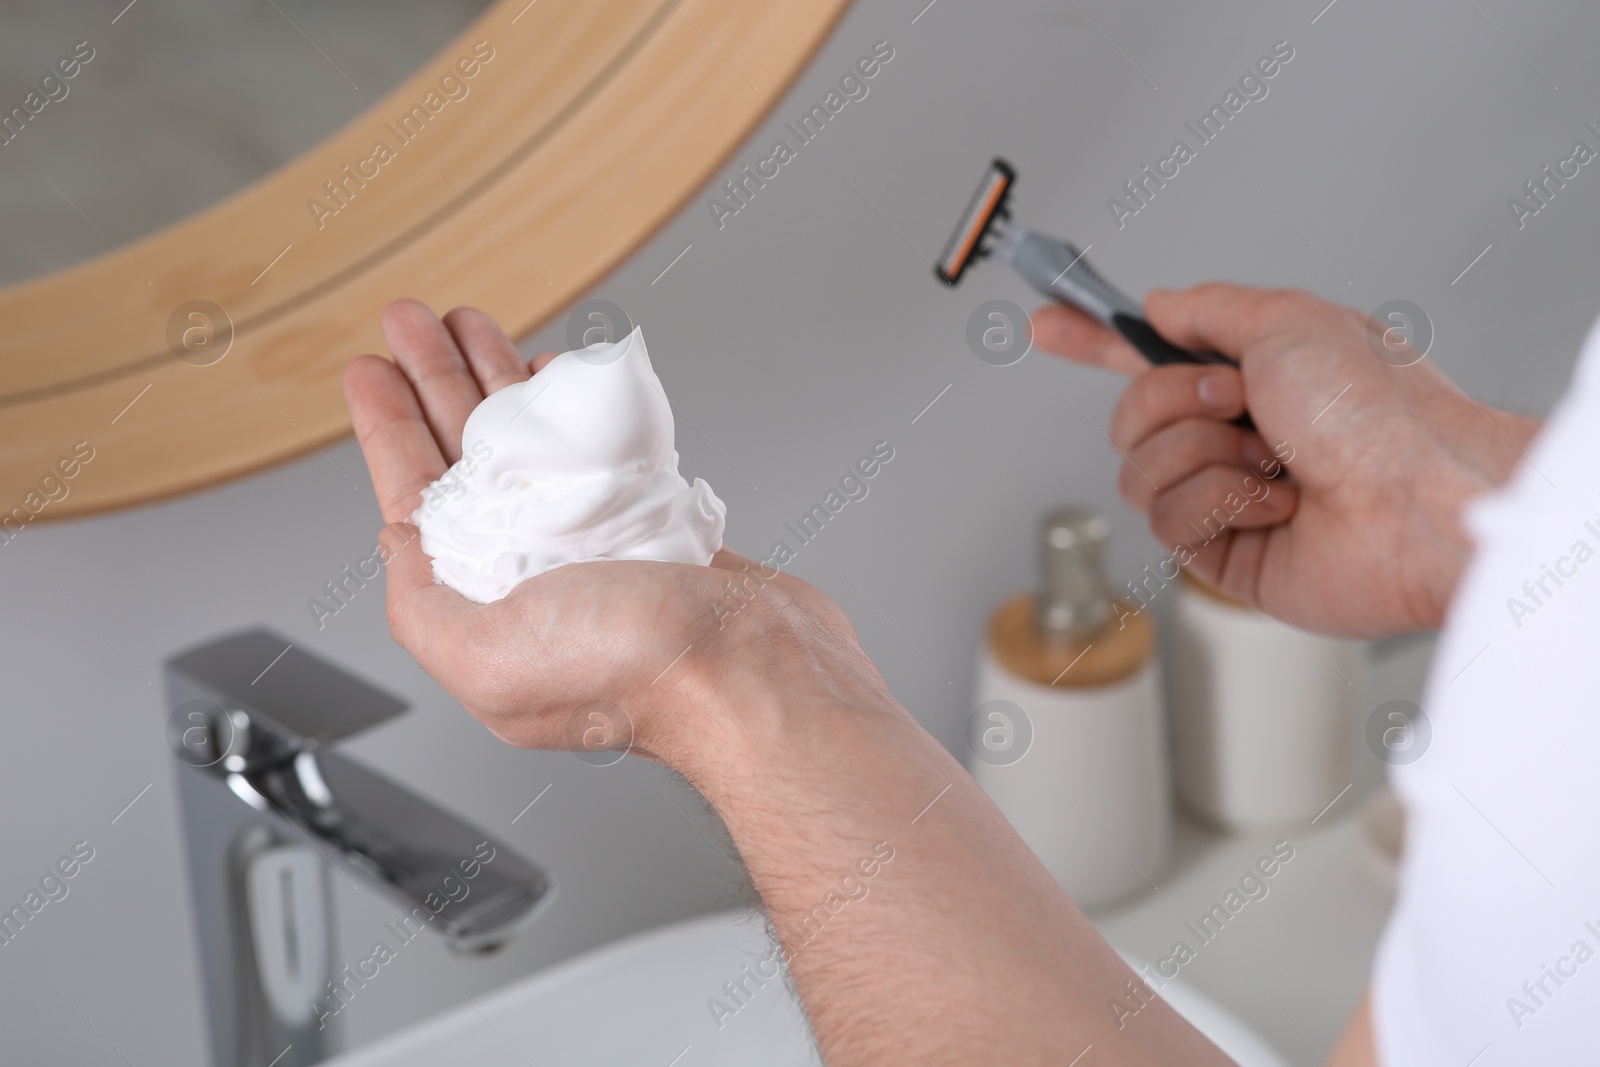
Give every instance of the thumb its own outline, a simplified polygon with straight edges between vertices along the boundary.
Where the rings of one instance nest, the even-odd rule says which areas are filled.
[[[1226,283],[1208,283],[1182,291],[1154,290],[1146,296],[1146,313],[1152,325],[1167,340],[1179,346],[1218,352],[1238,362],[1247,347],[1302,315],[1305,311],[1296,294]]]
[[[1133,376],[1149,369],[1149,363],[1125,340],[1113,330],[1080,311],[1061,304],[1048,304],[1038,309],[1031,318],[1034,341],[1039,347],[1075,362]]]
[[[379,544],[380,557],[387,570],[387,614],[391,632],[398,642],[422,662],[419,651],[429,643],[423,637],[454,636],[468,624],[475,605],[448,587],[435,582],[431,558],[422,550],[418,528],[408,522],[387,524],[380,533]]]

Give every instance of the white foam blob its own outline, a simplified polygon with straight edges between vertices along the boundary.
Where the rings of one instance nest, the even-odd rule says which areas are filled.
[[[600,560],[652,560],[706,565],[722,543],[726,508],[703,479],[689,483],[679,474],[672,409],[649,359],[640,328],[625,339],[560,355],[527,381],[503,388],[477,405],[463,430],[462,458],[430,487],[413,517],[437,579],[478,604],[503,599],[521,582],[564,564]]]

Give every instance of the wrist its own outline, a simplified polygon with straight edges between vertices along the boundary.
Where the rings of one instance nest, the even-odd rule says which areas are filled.
[[[1440,453],[1435,463],[1424,466],[1435,474],[1416,482],[1417,500],[1439,548],[1433,577],[1436,611],[1430,625],[1438,629],[1464,569],[1477,548],[1464,516],[1470,503],[1505,484],[1522,462],[1542,423],[1538,420],[1477,403],[1459,393],[1461,402],[1449,424],[1449,432],[1434,439]]]
[[[652,748],[658,759],[691,782],[720,810],[723,797],[806,753],[827,746],[842,722],[863,718],[912,721],[891,695],[840,611],[817,591],[796,581],[798,588],[774,588],[771,595],[759,597],[735,617],[727,618],[688,655],[674,685],[677,698],[659,717]]]
[[[1498,477],[1493,484],[1497,486],[1507,481],[1519,462],[1525,459],[1525,455],[1543,425],[1542,419],[1493,408],[1485,408],[1485,412],[1510,447],[1510,452],[1502,451]]]

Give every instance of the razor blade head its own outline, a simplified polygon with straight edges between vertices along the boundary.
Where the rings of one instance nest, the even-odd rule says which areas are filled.
[[[987,254],[989,250],[982,241],[990,232],[995,219],[1008,217],[1007,200],[1016,178],[1015,170],[1005,161],[997,157],[991,162],[935,267],[935,274],[948,285],[954,286],[971,263]]]

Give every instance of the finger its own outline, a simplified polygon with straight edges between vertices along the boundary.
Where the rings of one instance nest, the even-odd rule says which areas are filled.
[[[1268,529],[1290,519],[1299,501],[1295,486],[1271,481],[1237,468],[1213,465],[1154,497],[1149,514],[1152,533],[1181,557],[1180,545],[1196,557],[1229,535],[1246,530]]]
[[[484,394],[451,334],[427,306],[415,300],[397,300],[386,307],[381,317],[381,327],[398,364],[412,384],[427,422],[447,463],[453,463],[460,458],[462,431],[467,417],[483,398]]]
[[[497,322],[487,314],[475,308],[461,307],[449,311],[442,320],[444,325],[465,357],[483,395],[487,396],[506,386],[527,380],[531,373],[527,362]]]
[[[1137,375],[1149,368],[1149,363],[1117,333],[1078,310],[1059,304],[1049,304],[1038,309],[1032,316],[1033,340],[1039,347],[1076,362],[1109,370],[1126,375]]]
[[[1273,290],[1222,283],[1210,283],[1180,291],[1154,290],[1146,296],[1146,312],[1151,323],[1162,336],[1178,346],[1217,351],[1237,361],[1252,343],[1334,306],[1306,293],[1290,290]]]
[[[1258,463],[1269,460],[1270,452],[1259,436],[1228,423],[1202,418],[1187,418],[1163,427],[1128,452],[1119,480],[1119,490],[1126,501],[1140,511],[1147,511],[1157,493],[1171,488],[1210,466],[1229,466],[1255,471]]]
[[[735,552],[724,545],[715,552],[709,565],[715,568],[739,571],[748,570],[752,565],[752,561]]]
[[[1244,412],[1244,385],[1239,371],[1230,367],[1175,364],[1152,369],[1135,377],[1123,392],[1113,411],[1109,433],[1113,444],[1127,455],[1163,428],[1184,419],[1199,418],[1230,420]]]
[[[718,621],[725,623],[730,603],[735,605],[758,589],[763,590],[773,606],[783,608],[793,603],[793,589],[788,584],[795,580],[784,574],[782,568],[765,561],[753,561],[724,546],[713,555],[710,566],[715,569],[737,573],[742,576],[722,584],[722,588],[725,598],[730,594],[735,600],[723,599]],[[835,622],[848,628],[848,632],[854,633],[853,624],[834,606]]]
[[[556,358],[557,353],[547,353],[536,355],[530,362],[530,366],[534,374],[542,370],[552,361]]]
[[[1259,583],[1273,531],[1269,528],[1255,529],[1238,529],[1231,533],[1227,551],[1219,556],[1208,557],[1201,565],[1205,573],[1197,571],[1196,575],[1214,588],[1244,603],[1276,614],[1275,606],[1264,602],[1259,589]]]
[[[373,481],[375,493],[385,522],[407,521],[420,503],[422,491],[445,472],[447,465],[433,433],[424,418],[411,384],[397,366],[373,354],[354,359],[344,370],[344,387],[354,429]]]
[[[753,561],[723,546],[714,553],[709,565],[714,570],[734,573],[746,577],[728,580],[720,587],[725,590],[741,586],[747,590],[763,586],[780,578],[783,572],[781,568],[764,562]]]
[[[1260,595],[1258,583],[1272,533],[1270,529],[1236,529],[1208,544],[1184,565],[1184,570],[1210,588],[1244,604],[1266,611],[1272,610]]]

